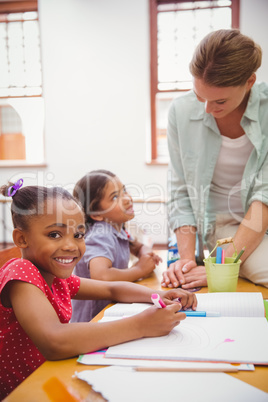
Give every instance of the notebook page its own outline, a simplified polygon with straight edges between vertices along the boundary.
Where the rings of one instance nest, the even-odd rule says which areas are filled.
[[[196,294],[198,302],[198,306],[197,310],[202,311],[213,311],[220,312],[221,316],[232,317],[265,317],[263,298],[261,292],[226,292],[224,293],[218,293]]]
[[[268,351],[267,347],[268,331],[268,325],[265,318],[241,317],[197,318],[191,317],[184,320],[177,326],[166,336],[138,339],[110,347],[108,349],[105,356],[111,358],[128,358],[169,360],[223,362],[237,363],[268,364]]]
[[[221,292],[217,293],[196,293],[198,304],[197,311],[208,311],[219,312],[221,316],[248,317],[264,317],[265,313],[263,299],[261,292]],[[118,303],[105,310],[104,317],[118,317],[130,316],[141,312],[153,305],[148,303]]]
[[[143,311],[147,308],[151,306],[152,306],[152,304],[146,303],[116,303],[116,304],[112,306],[105,310],[104,315],[104,317],[118,317],[129,316],[137,314]]]

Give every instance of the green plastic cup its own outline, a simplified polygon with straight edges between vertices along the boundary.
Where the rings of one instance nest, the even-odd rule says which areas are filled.
[[[209,257],[204,260],[207,278],[208,290],[210,292],[236,292],[238,279],[241,260],[236,263],[234,263],[235,258],[231,257],[225,257],[225,264],[216,264],[216,257]]]

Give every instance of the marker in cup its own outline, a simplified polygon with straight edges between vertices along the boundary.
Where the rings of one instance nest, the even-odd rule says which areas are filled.
[[[222,262],[222,249],[221,247],[217,247],[216,254],[216,264],[221,264]]]
[[[245,247],[243,247],[240,252],[237,256],[234,261],[234,263],[237,263],[244,252],[245,251]]]

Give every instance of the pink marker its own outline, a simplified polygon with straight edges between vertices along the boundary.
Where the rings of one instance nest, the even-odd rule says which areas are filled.
[[[166,306],[164,302],[162,300],[158,294],[152,294],[151,297],[151,299],[154,305],[159,308],[165,308]]]
[[[223,248],[222,253],[222,259],[221,263],[224,264],[225,262],[225,251]]]

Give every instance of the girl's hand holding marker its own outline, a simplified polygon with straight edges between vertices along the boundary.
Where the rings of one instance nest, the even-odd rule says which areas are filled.
[[[185,313],[186,317],[219,317],[221,313],[217,312],[195,311],[196,307],[196,306],[194,302],[191,310],[186,310],[188,311],[181,310],[181,305],[182,304],[178,304],[177,308],[179,308],[178,312],[180,312]],[[157,293],[151,295],[151,299],[154,305],[159,308],[165,308],[166,306],[162,299],[161,298]],[[182,299],[178,298],[177,299],[173,299],[173,301],[178,301],[178,303],[180,303]]]
[[[141,318],[146,315],[146,325],[144,328],[146,335],[149,329],[151,336],[161,336],[166,335],[183,320],[186,318],[186,314],[182,309],[186,309],[191,308],[195,310],[197,306],[197,300],[195,294],[180,289],[173,289],[175,290],[163,291],[158,291],[159,295],[155,293],[151,294],[151,299],[158,309],[152,308],[147,309],[138,315]]]
[[[151,299],[154,305],[159,308],[165,308],[166,306],[158,294],[152,294],[151,297]]]
[[[185,312],[184,310],[191,308],[194,312],[196,310],[197,304],[196,294],[181,290],[178,293],[178,288],[175,292],[171,290],[166,292],[158,292],[162,294],[163,300],[158,293],[154,293],[151,295],[151,299],[154,305],[159,308],[164,308],[171,304],[176,304],[177,310],[177,312]]]

